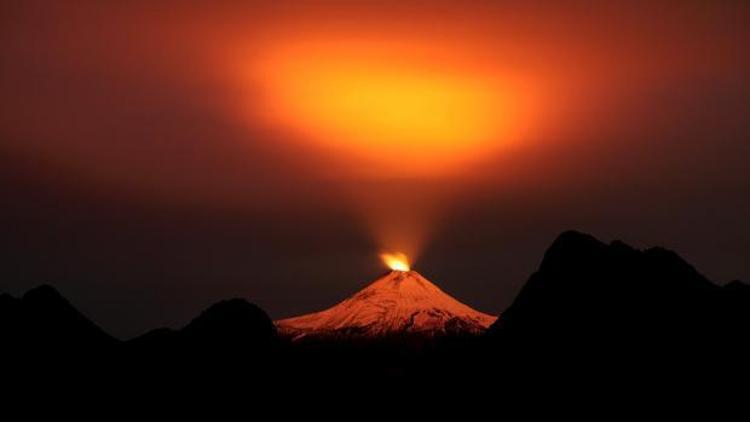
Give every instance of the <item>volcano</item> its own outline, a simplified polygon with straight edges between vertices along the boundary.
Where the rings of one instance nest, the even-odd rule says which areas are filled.
[[[405,271],[393,270],[345,300],[330,308],[319,312],[276,321],[276,325],[281,335],[297,339],[309,336],[357,337],[374,338],[394,335],[409,334],[432,337],[442,335],[471,334],[480,334],[496,321],[497,317],[477,311],[453,298],[415,271]]]

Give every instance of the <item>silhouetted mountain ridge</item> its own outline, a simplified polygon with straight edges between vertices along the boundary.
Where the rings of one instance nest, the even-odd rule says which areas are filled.
[[[265,312],[260,308],[244,299],[236,298],[228,300],[224,300],[214,304],[200,314],[180,330],[165,328],[152,330],[127,342],[128,347],[141,352],[155,351],[166,348],[173,349],[184,349],[185,353],[198,352],[203,354],[222,353],[253,353],[266,351],[274,346],[278,338],[274,324]]]
[[[731,291],[745,291],[743,283],[733,283],[723,288],[711,282],[673,251],[660,247],[638,250],[618,240],[607,245],[590,235],[568,230],[561,234],[547,250],[538,270],[529,279],[511,305],[490,329],[490,335],[537,341],[607,342],[628,343],[652,341],[658,344],[677,341],[701,342],[722,336],[727,328],[736,324],[731,318],[746,318],[740,309],[750,306],[750,302]]]
[[[360,342],[339,338],[334,342],[324,337],[310,342],[286,343],[279,336],[273,322],[262,309],[244,299],[230,299],[213,304],[180,329],[158,328],[123,343],[111,337],[77,310],[51,286],[38,286],[19,298],[0,293],[0,339],[6,350],[16,353],[21,370],[35,369],[45,377],[51,368],[69,370],[66,376],[77,376],[88,371],[96,377],[144,385],[156,380],[155,386],[231,385],[226,380],[250,380],[257,387],[270,380],[296,380],[317,388],[320,379],[334,379],[343,383],[379,380],[389,384],[393,377],[411,376],[428,384],[452,378],[487,377],[486,382],[536,380],[566,368],[563,378],[578,377],[585,373],[613,377],[633,373],[641,377],[660,371],[675,380],[716,373],[732,374],[747,362],[747,332],[750,327],[750,286],[736,279],[722,287],[713,283],[673,251],[660,247],[639,250],[617,240],[607,244],[586,233],[567,231],[558,236],[546,251],[537,271],[532,274],[508,309],[491,326],[485,336],[436,336],[432,341],[415,343],[409,333]],[[459,334],[473,331],[462,318],[441,320],[446,332]]]
[[[93,352],[116,345],[119,341],[106,333],[81,313],[54,288],[48,285],[42,285],[28,291],[19,299],[5,294],[0,301],[0,334],[13,352],[38,354],[72,352]]]

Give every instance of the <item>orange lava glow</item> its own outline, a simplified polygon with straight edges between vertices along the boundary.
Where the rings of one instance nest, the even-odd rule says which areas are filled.
[[[410,265],[408,259],[406,255],[402,253],[381,253],[381,258],[386,265],[393,271],[410,271]]]
[[[269,49],[270,53],[255,62],[252,71],[267,103],[262,109],[262,119],[330,149],[340,152],[350,160],[359,160],[364,164],[374,164],[380,176],[394,175],[422,176],[446,173],[491,152],[510,140],[520,107],[517,87],[499,77],[495,69],[489,71],[474,63],[459,48],[437,48],[433,45],[415,42],[367,41],[344,41],[333,38],[329,40],[281,43]]]

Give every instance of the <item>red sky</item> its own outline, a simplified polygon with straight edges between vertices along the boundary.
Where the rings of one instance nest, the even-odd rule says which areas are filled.
[[[750,8],[740,2],[577,2],[567,5],[482,2],[201,2],[129,2],[125,3],[5,1],[0,14],[0,148],[3,248],[11,262],[2,278],[10,290],[21,290],[43,281],[58,284],[107,326],[125,336],[157,324],[175,324],[222,295],[239,294],[257,301],[275,317],[315,310],[355,290],[380,270],[377,254],[386,247],[420,254],[414,266],[448,291],[481,310],[498,313],[530,273],[557,232],[570,228],[590,231],[606,240],[621,238],[640,246],[660,244],[677,250],[711,278],[749,278],[749,155],[750,61],[745,41],[750,38]]]

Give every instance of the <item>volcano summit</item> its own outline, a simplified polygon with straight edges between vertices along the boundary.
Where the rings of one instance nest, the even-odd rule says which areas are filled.
[[[281,334],[297,340],[307,336],[366,337],[372,338],[398,334],[413,334],[425,336],[432,336],[450,334],[478,334],[488,328],[498,317],[477,311],[453,298],[415,271],[405,271],[393,270],[345,300],[330,308],[319,312],[276,321],[276,326]]]

